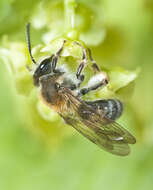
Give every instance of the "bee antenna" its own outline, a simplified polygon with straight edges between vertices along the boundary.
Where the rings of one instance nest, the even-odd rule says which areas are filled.
[[[31,48],[30,34],[30,24],[29,22],[26,26],[26,27],[27,41],[29,53],[32,61],[35,65],[36,63],[36,62],[32,55]]]

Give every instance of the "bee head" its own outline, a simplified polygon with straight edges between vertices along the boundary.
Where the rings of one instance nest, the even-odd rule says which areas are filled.
[[[55,55],[53,55],[49,57],[44,59],[36,68],[35,72],[34,70],[33,78],[34,84],[35,86],[39,86],[40,84],[40,82],[42,82],[46,83],[47,81],[55,83],[55,82],[59,80],[64,73],[64,72],[61,71],[57,69],[55,71],[55,60],[53,60],[53,56]],[[28,46],[29,54],[33,63],[36,65],[37,65],[37,63],[34,58],[31,51],[31,47],[30,34],[30,23],[28,23],[26,27],[27,35],[27,42]],[[50,74],[49,76],[47,75]],[[65,41],[64,42],[65,44]]]
[[[41,76],[51,73],[53,69],[52,70],[52,66],[51,64],[53,56],[50,57],[45,59],[39,64],[39,65],[36,69],[33,75],[33,79],[34,83],[35,86],[39,86],[39,80]],[[32,54],[31,49],[30,33],[30,23],[28,23],[26,27],[27,37],[27,42],[28,46],[29,54],[33,63],[37,65],[37,64]]]
[[[33,79],[34,83],[35,86],[39,86],[39,81],[40,77],[42,77],[44,75],[48,74],[52,72],[52,66],[51,65],[52,57],[44,59],[36,69],[33,75]]]

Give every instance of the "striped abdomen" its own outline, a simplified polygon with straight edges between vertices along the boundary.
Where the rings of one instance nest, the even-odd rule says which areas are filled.
[[[98,112],[104,114],[105,116],[106,117],[112,120],[115,120],[121,116],[123,109],[123,105],[119,100],[115,99],[106,99],[104,100],[98,100],[90,102],[86,101],[85,103],[86,103],[91,106],[92,106],[92,108],[96,109]]]

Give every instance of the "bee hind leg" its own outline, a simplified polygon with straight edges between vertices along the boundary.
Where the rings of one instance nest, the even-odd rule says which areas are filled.
[[[92,64],[92,68],[95,74],[100,72],[100,69],[96,63],[96,62],[93,58],[91,53],[91,49],[89,48],[88,47],[89,58]]]
[[[90,78],[90,81],[89,79],[87,87],[85,87],[81,89],[80,90],[78,94],[78,96],[82,96],[90,92],[91,91],[97,90],[98,88],[103,87],[107,85],[109,81],[109,79],[106,73],[106,72],[101,71],[97,64],[96,63],[95,59],[94,61],[91,54],[91,51],[88,47],[89,56],[90,60],[92,63],[92,67],[94,72],[94,76]]]
[[[90,92],[91,91],[97,90],[99,88],[107,85],[108,83],[108,81],[104,79],[104,80],[98,82],[88,87],[85,87],[79,90],[81,91],[78,92],[78,96],[82,96]]]
[[[84,75],[83,74],[81,75],[82,72],[87,63],[87,52],[86,48],[83,47],[80,43],[75,41],[74,43],[78,45],[82,48],[83,52],[81,63],[79,65],[77,69],[76,75],[77,79],[81,80],[80,81],[80,85],[82,83],[84,79]]]
[[[107,74],[104,72],[98,72],[100,73],[96,74],[92,77],[91,78],[88,82],[87,87],[81,88],[78,93],[78,96],[82,96],[92,91],[96,90],[101,87],[103,87],[107,85],[109,81]]]

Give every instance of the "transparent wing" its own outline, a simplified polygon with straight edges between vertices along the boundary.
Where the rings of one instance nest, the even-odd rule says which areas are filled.
[[[70,105],[69,110],[68,108],[66,113],[60,114],[63,118],[67,124],[71,125],[73,127],[84,136],[94,143],[96,144],[103,149],[114,154],[122,156],[128,155],[130,152],[130,148],[128,144],[134,144],[136,141],[134,137],[125,129],[115,122],[98,114],[94,109],[75,97],[71,93],[67,92],[66,95],[67,99],[70,103]]]

